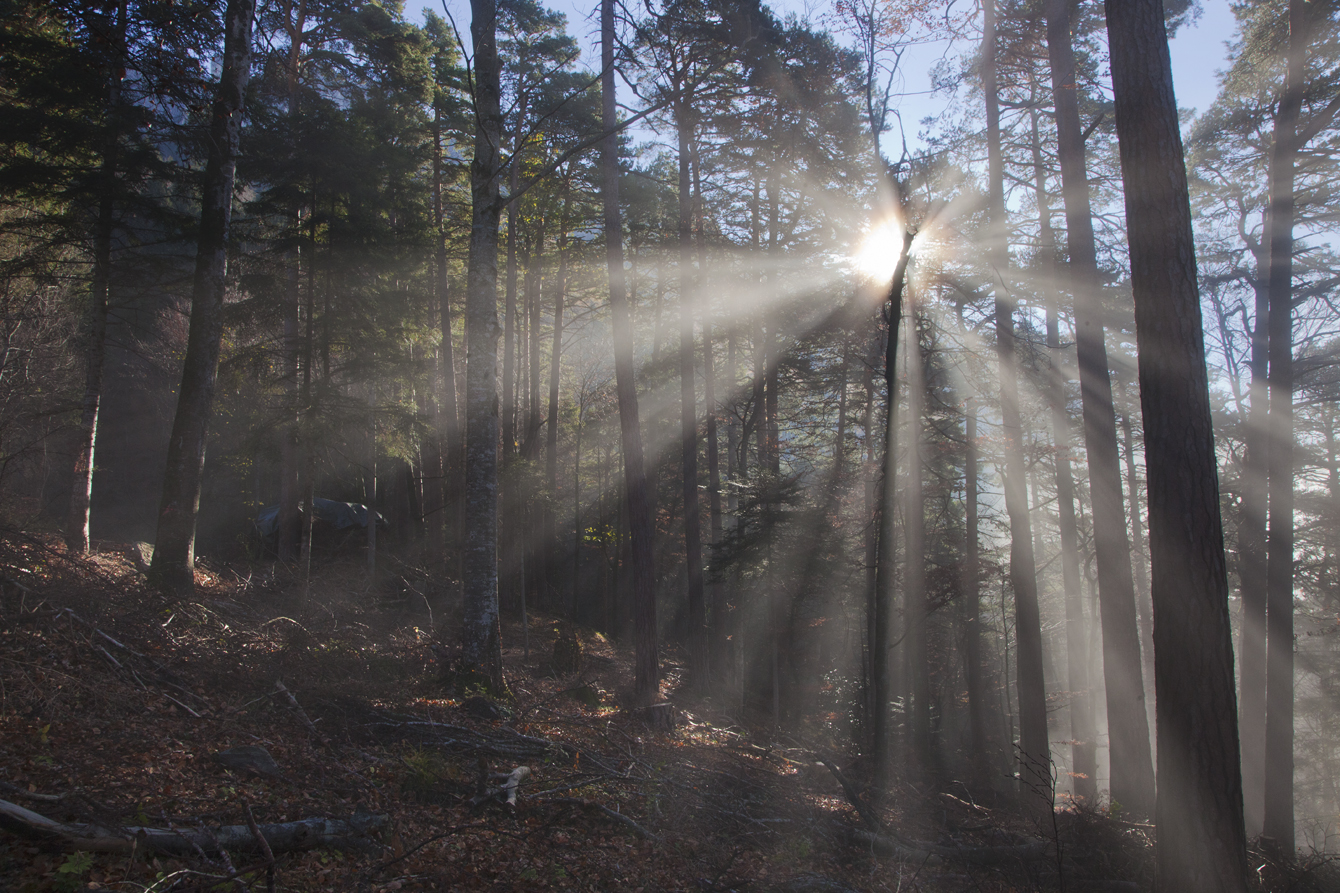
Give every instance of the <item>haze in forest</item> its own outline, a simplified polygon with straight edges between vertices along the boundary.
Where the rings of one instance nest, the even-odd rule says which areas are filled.
[[[634,673],[620,699],[631,712],[694,698],[759,735],[794,735],[863,766],[870,792],[847,795],[872,834],[897,785],[984,798],[1037,819],[1063,812],[1153,825],[1159,889],[1247,890],[1247,841],[1283,854],[1330,853],[1340,820],[1336,642],[1340,621],[1340,455],[1335,170],[1340,138],[1340,6],[1333,2],[1163,3],[985,0],[976,6],[843,0],[798,19],[753,0],[687,0],[551,10],[536,0],[483,0],[420,12],[359,0],[230,0],[224,10],[129,0],[101,6],[16,0],[5,20],[0,146],[0,498],[8,530],[58,537],[72,555],[139,541],[154,546],[146,579],[166,596],[188,599],[211,561],[249,568],[319,606],[313,569],[348,566],[373,593],[410,591],[429,613],[445,691],[509,700],[501,626],[542,617],[632,648]]]

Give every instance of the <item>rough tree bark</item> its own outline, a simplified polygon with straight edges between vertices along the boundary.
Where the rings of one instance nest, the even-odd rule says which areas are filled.
[[[77,437],[70,499],[66,520],[65,541],[72,552],[88,553],[91,498],[99,412],[103,387],[113,233],[115,221],[114,199],[119,160],[122,83],[126,69],[127,2],[122,0],[117,6],[114,30],[101,41],[108,49],[108,80],[107,130],[99,176],[101,191],[95,228],[90,304],[85,323],[83,350],[85,365],[85,386]]]
[[[546,482],[549,498],[544,509],[544,520],[541,547],[547,557],[547,588],[552,588],[552,580],[556,578],[558,559],[557,538],[558,474],[558,419],[560,387],[564,304],[568,273],[568,256],[567,245],[569,218],[569,181],[565,180],[557,246],[558,257],[558,273],[555,285],[553,326],[550,358],[546,440]]]
[[[693,211],[690,163],[693,123],[690,97],[686,88],[681,87],[674,109],[678,138],[678,225],[680,316],[679,370],[681,394],[681,417],[680,421],[682,488],[688,616],[688,649],[691,678],[700,686],[706,682],[706,616],[701,544],[701,523],[698,492],[697,429],[695,373],[694,292],[692,229]]]
[[[987,747],[985,678],[981,652],[979,526],[978,498],[979,492],[979,450],[977,440],[977,409],[975,401],[970,397],[965,404],[965,474],[964,478],[965,522],[965,541],[962,574],[962,595],[961,619],[963,630],[963,654],[968,699],[970,755],[974,784],[989,785],[989,760]]]
[[[1119,419],[1122,429],[1131,548],[1135,578],[1135,594],[1139,627],[1142,676],[1146,689],[1146,711],[1149,728],[1154,727],[1154,700],[1153,695],[1154,663],[1152,610],[1149,600],[1149,585],[1145,554],[1147,543],[1144,531],[1143,511],[1139,498],[1139,484],[1134,453],[1135,445],[1129,410],[1129,397],[1124,394],[1119,403],[1124,407]],[[1157,752],[1151,755],[1156,766]]]
[[[1302,0],[1289,0],[1285,79],[1276,110],[1269,174],[1269,333],[1267,486],[1268,490],[1266,700],[1263,835],[1273,839],[1286,854],[1295,850],[1294,798],[1294,632],[1293,609],[1294,543],[1294,477],[1292,295],[1293,230],[1295,209],[1294,176],[1307,50],[1309,5]]]
[[[888,790],[893,753],[893,735],[890,712],[892,688],[891,661],[896,549],[894,530],[895,507],[894,503],[896,472],[895,449],[898,343],[903,306],[903,294],[913,232],[905,228],[897,265],[890,284],[888,300],[884,308],[887,324],[883,370],[886,391],[885,426],[880,476],[877,485],[876,514],[873,522],[877,528],[874,583],[869,614],[871,659],[869,686],[871,706],[870,730],[876,789]]]
[[[295,246],[285,259],[285,292],[283,298],[282,350],[281,357],[286,404],[281,430],[280,487],[277,546],[278,558],[288,563],[299,557],[301,533],[300,507],[301,497],[300,479],[302,412],[299,378],[301,339],[299,333],[300,284],[302,259],[301,248]],[[300,66],[306,15],[306,0],[289,1],[283,7],[283,22],[289,41],[286,69],[286,83],[289,150],[297,157]],[[296,201],[291,208],[295,230],[302,229],[302,205]]]
[[[516,426],[516,383],[515,379],[516,349],[517,280],[518,274],[517,257],[520,223],[517,202],[512,201],[507,204],[507,257],[504,320],[504,344],[502,400],[502,448],[504,457],[510,457],[515,453],[517,445]],[[509,167],[509,194],[515,195],[519,189],[521,158],[521,132],[527,109],[527,96],[524,92],[519,99],[516,133],[513,137],[512,158]]]
[[[607,135],[600,145],[601,192],[612,323],[617,398],[624,469],[624,490],[631,544],[635,655],[635,699],[642,704],[652,704],[658,697],[659,668],[656,617],[652,514],[646,479],[637,399],[633,320],[626,290],[619,197],[619,171],[615,69],[615,0],[601,0],[602,95],[602,128]]]
[[[1075,511],[1076,490],[1071,463],[1071,421],[1066,407],[1068,378],[1065,372],[1059,332],[1059,300],[1050,300],[1046,309],[1046,340],[1050,361],[1047,383],[1047,398],[1051,409],[1058,526],[1061,549],[1062,579],[1066,621],[1066,647],[1072,758],[1071,768],[1072,794],[1078,799],[1094,804],[1097,794],[1097,738],[1089,680],[1088,655],[1083,643],[1085,630],[1080,582],[1078,534]],[[1055,277],[1059,272],[1059,261],[1041,147],[1038,111],[1033,109],[1031,119],[1036,194],[1039,211],[1039,244],[1045,265],[1044,270]]]
[[[1027,496],[1021,424],[1018,400],[1016,341],[1012,316],[1015,305],[1005,278],[1009,268],[998,86],[995,56],[996,29],[994,0],[985,0],[981,70],[986,103],[990,218],[992,232],[988,255],[995,270],[995,322],[1001,401],[1002,434],[1006,458],[1004,490],[1010,529],[1010,578],[1015,600],[1017,655],[1017,687],[1020,721],[1019,761],[1021,777],[1027,786],[1039,791],[1050,791],[1050,755],[1048,739],[1041,628],[1031,522]]]
[[[1158,889],[1190,892],[1245,891],[1245,841],[1226,565],[1189,195],[1161,0],[1107,0],[1106,11],[1129,244],[1146,457],[1154,621],[1158,770],[1156,863]]]
[[[223,56],[220,79],[211,108],[208,161],[204,172],[201,216],[186,355],[167,457],[151,573],[157,587],[170,594],[190,594],[194,587],[194,544],[208,423],[211,416],[223,327],[223,309],[234,180],[250,65],[251,39],[256,0],[229,0],[225,11]]]
[[[1251,335],[1249,403],[1245,428],[1238,531],[1238,569],[1242,608],[1240,635],[1239,700],[1245,829],[1253,837],[1261,833],[1264,809],[1265,763],[1267,555],[1266,551],[1267,496],[1266,473],[1268,443],[1266,437],[1269,341],[1268,330],[1269,298],[1268,276],[1255,282],[1255,321]],[[1258,268],[1268,268],[1268,258],[1258,260]]]
[[[500,64],[496,41],[497,15],[496,0],[472,0],[472,38],[475,57],[475,96],[476,131],[471,169],[472,227],[469,246],[466,309],[467,364],[464,535],[464,614],[462,624],[461,672],[469,679],[484,683],[496,691],[504,691],[499,623],[497,554],[499,417],[496,363],[499,332],[497,316],[497,265],[499,225],[503,203],[500,194],[501,157]]]
[[[906,692],[910,697],[910,736],[911,752],[920,773],[928,773],[932,767],[929,655],[927,637],[926,546],[923,473],[922,432],[925,402],[924,359],[921,348],[921,332],[926,324],[914,293],[909,302],[914,307],[908,332],[907,383],[908,392],[905,508],[904,512],[906,553],[904,596],[905,636],[904,652],[907,664]]]
[[[1130,549],[1122,497],[1120,460],[1102,314],[1101,291],[1089,194],[1084,135],[1080,120],[1069,0],[1048,0],[1046,7],[1048,44],[1066,219],[1069,281],[1075,301],[1075,332],[1081,391],[1084,436],[1089,473],[1103,643],[1103,665],[1109,729],[1111,797],[1134,815],[1151,816],[1154,805],[1154,775],[1144,694]]]
[[[706,433],[706,456],[708,476],[710,562],[716,561],[716,551],[722,543],[723,527],[719,446],[718,413],[711,311],[705,295],[700,295],[702,315],[702,337]],[[727,610],[726,589],[716,580],[707,582],[708,639],[707,658],[712,684],[719,684],[723,678],[722,653],[724,649],[725,621]],[[693,146],[694,199],[699,272],[703,283],[707,281],[706,221],[701,182],[701,155],[696,140]]]
[[[1078,533],[1075,510],[1075,488],[1070,461],[1070,418],[1066,411],[1057,313],[1054,303],[1047,308],[1047,341],[1052,357],[1051,394],[1058,502],[1058,511],[1065,604],[1068,684],[1070,691],[1070,711],[1072,746],[1073,794],[1093,804],[1097,796],[1097,735],[1089,677],[1088,654],[1085,645],[1085,623],[1080,573]]]

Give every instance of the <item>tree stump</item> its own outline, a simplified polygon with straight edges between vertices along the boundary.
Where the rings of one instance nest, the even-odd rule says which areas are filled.
[[[664,732],[673,732],[677,723],[676,712],[671,703],[660,703],[641,708],[635,712],[635,716],[652,730]]]
[[[583,646],[575,629],[569,628],[557,632],[553,645],[552,664],[554,673],[559,676],[575,675],[581,671],[583,662]]]

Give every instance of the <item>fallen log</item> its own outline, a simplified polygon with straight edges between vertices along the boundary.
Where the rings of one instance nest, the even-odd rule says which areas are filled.
[[[61,843],[77,850],[104,852],[149,852],[173,855],[191,854],[200,850],[210,853],[229,850],[270,850],[269,854],[322,847],[347,846],[388,825],[388,817],[384,815],[358,814],[348,820],[335,820],[316,817],[285,823],[228,825],[210,830],[166,829],[138,826],[111,828],[91,823],[63,823],[7,801],[0,800],[0,828],[22,836]]]

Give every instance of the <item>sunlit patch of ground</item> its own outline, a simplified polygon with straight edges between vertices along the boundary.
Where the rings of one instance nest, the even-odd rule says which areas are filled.
[[[241,882],[262,891],[272,869],[276,890],[893,890],[1023,889],[1052,881],[1010,869],[908,863],[852,845],[855,811],[816,753],[840,754],[846,746],[821,724],[788,734],[743,727],[733,714],[691,697],[672,649],[663,690],[680,717],[674,733],[652,732],[623,706],[633,671],[631,652],[587,630],[582,671],[564,677],[552,673],[554,617],[532,616],[528,661],[517,621],[504,622],[505,662],[514,700],[491,709],[444,687],[440,674],[454,647],[449,630],[436,639],[421,601],[366,586],[361,562],[322,566],[310,583],[268,567],[208,566],[191,601],[171,601],[148,589],[126,546],[104,545],[92,559],[72,559],[54,539],[12,535],[0,541],[3,623],[0,633],[0,796],[60,820],[186,828],[246,823],[248,811],[262,824],[319,816],[345,819],[361,811],[389,816],[388,830],[354,848],[279,854],[272,866],[260,853],[234,853],[232,860],[73,854],[0,832],[0,890],[222,890]],[[880,807],[884,822],[908,839],[972,846],[1036,838],[1036,830],[1011,813],[901,782]],[[242,745],[264,746],[280,769],[273,776],[226,769],[212,758],[219,750]],[[494,797],[472,807],[480,788],[523,763],[532,770],[513,809]],[[1148,837],[1136,831],[1109,845],[1128,868],[1148,856]],[[1105,840],[1111,825],[1076,826],[1076,840]],[[275,686],[281,679],[302,710],[298,711]],[[865,782],[859,763],[850,769],[853,782]]]

